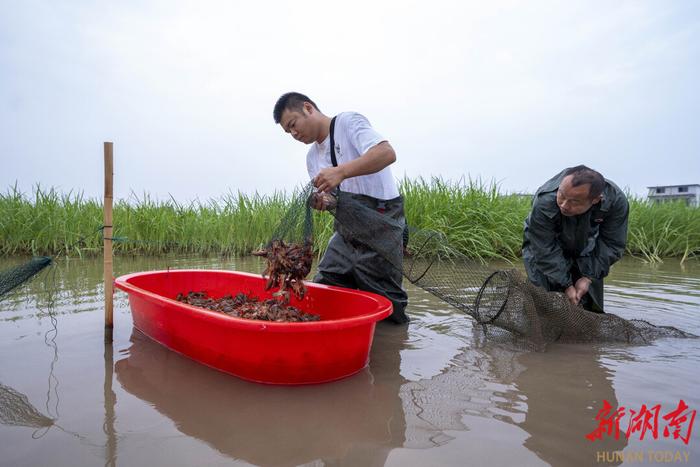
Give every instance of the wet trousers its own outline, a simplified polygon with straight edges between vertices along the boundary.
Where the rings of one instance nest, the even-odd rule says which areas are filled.
[[[319,265],[317,274],[313,282],[372,292],[384,296],[392,302],[394,312],[386,319],[396,323],[407,323],[409,319],[405,312],[407,304],[407,294],[401,285],[403,276],[402,275],[403,249],[400,243],[380,253],[364,245],[353,242],[352,238],[345,238],[339,232],[336,224],[336,230]],[[405,225],[403,202],[401,197],[386,201],[382,201],[371,197],[352,194],[352,198],[394,220],[387,228],[400,228],[399,237],[400,239]],[[346,225],[341,231],[348,232]],[[392,238],[396,235],[386,235]]]

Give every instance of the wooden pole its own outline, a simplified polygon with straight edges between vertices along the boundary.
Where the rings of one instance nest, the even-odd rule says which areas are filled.
[[[105,329],[113,329],[113,270],[112,249],[113,227],[112,223],[113,193],[113,142],[104,142],[104,227],[103,231],[104,261],[104,279],[105,301]]]

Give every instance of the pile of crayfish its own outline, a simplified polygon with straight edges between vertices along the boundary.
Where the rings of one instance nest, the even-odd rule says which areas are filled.
[[[276,299],[271,299],[260,301],[256,298],[241,292],[234,296],[229,294],[219,299],[210,298],[206,292],[190,292],[186,294],[178,293],[176,300],[191,305],[223,313],[232,316],[248,319],[278,322],[299,322],[320,321],[320,316],[304,312],[294,307],[288,305]]]
[[[269,278],[264,289],[268,290],[273,287],[278,287],[279,291],[275,293],[284,297],[288,303],[290,290],[298,299],[303,299],[306,292],[303,280],[310,272],[313,259],[312,241],[307,241],[303,244],[292,243],[288,244],[281,239],[272,241],[267,247],[251,253],[254,255],[266,258],[267,262],[266,268],[262,275]]]

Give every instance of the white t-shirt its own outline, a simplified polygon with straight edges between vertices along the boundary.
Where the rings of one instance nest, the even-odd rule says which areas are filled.
[[[337,115],[334,130],[335,152],[338,165],[345,163],[358,158],[376,145],[386,140],[372,128],[368,120],[361,114],[354,112],[344,112]],[[375,173],[349,178],[342,181],[339,188],[343,191],[366,195],[383,200],[393,199],[399,196],[398,188],[389,166]],[[323,169],[332,166],[330,147],[330,135],[321,143],[312,143],[307,155],[307,167],[309,175],[312,179]]]

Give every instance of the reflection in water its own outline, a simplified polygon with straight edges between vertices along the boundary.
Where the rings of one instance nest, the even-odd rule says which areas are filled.
[[[105,455],[105,466],[113,467],[116,466],[117,452],[117,441],[116,432],[114,424],[115,420],[115,415],[116,395],[112,389],[114,361],[113,354],[112,329],[105,329],[104,364],[104,383],[103,387],[104,401],[104,417],[103,430],[106,436]]]
[[[471,430],[465,423],[465,416],[488,418],[517,426],[529,434],[523,445],[545,462],[552,465],[594,463],[597,451],[620,451],[626,446],[626,440],[606,439],[592,443],[584,437],[598,426],[594,419],[604,399],[617,407],[617,399],[611,383],[612,374],[600,364],[597,349],[585,346],[565,346],[544,354],[511,350],[496,346],[465,349],[453,358],[449,367],[434,377],[410,382],[399,376],[400,352],[406,345],[406,329],[380,325],[377,329],[370,368],[353,377],[330,384],[299,387],[266,386],[245,382],[210,369],[175,354],[134,330],[128,358],[116,362],[117,379],[125,390],[150,404],[173,421],[181,432],[204,441],[225,455],[260,465],[297,465],[321,459],[327,465],[383,465],[393,448],[431,448],[441,446],[453,440],[448,432]]]
[[[527,408],[522,397],[507,381],[523,368],[516,359],[518,353],[503,348],[492,347],[487,354],[482,349],[469,346],[453,357],[449,366],[435,376],[406,383],[402,386],[401,391],[408,428],[406,447],[425,448],[441,445],[449,442],[454,438],[446,433],[453,431],[476,431],[477,438],[480,426],[469,427],[467,420],[491,419],[515,425]]]
[[[45,309],[43,313],[49,317],[51,326],[43,335],[44,344],[52,350],[53,357],[48,371],[45,407],[47,415],[42,414],[30,403],[28,397],[12,388],[0,383],[0,424],[11,426],[20,426],[35,428],[31,438],[37,439],[46,435],[60,415],[59,410],[60,397],[58,391],[59,382],[55,375],[55,367],[59,358],[58,347],[56,340],[58,333],[58,324],[55,314],[55,301],[56,291],[51,288],[47,288],[42,295],[45,299]]]
[[[49,330],[44,333],[44,344],[52,350],[53,357],[48,371],[45,408],[48,416],[44,415],[31,404],[28,397],[10,387],[0,383],[0,423],[9,426],[22,426],[36,429],[32,434],[32,439],[38,439],[44,437],[52,427],[77,439],[81,444],[92,447],[99,447],[84,436],[63,427],[57,423],[60,416],[59,408],[60,402],[59,389],[59,381],[55,374],[56,365],[59,359],[58,346],[56,340],[58,336],[58,323],[55,312],[56,294],[54,290],[48,289],[44,291],[45,309],[39,310],[49,317],[51,325]],[[114,426],[115,414],[116,396],[112,389],[113,371],[113,350],[111,342],[111,330],[105,330],[104,369],[104,406],[105,414],[103,426],[103,430],[107,438],[105,445],[105,466],[116,466],[116,454],[117,450],[116,433]]]
[[[615,407],[619,405],[612,384],[613,373],[599,363],[600,353],[595,347],[583,345],[553,346],[547,353],[529,352],[483,342],[479,347],[470,347],[454,357],[450,366],[437,376],[404,384],[401,389],[407,424],[407,447],[428,447],[415,441],[426,439],[426,434],[438,444],[449,441],[443,433],[448,430],[464,430],[479,429],[479,424],[473,427],[467,426],[466,420],[475,421],[474,417],[489,418],[516,426],[529,434],[523,445],[545,462],[552,465],[596,465],[598,451],[621,451],[628,444],[623,435],[619,440],[608,437],[592,442],[584,437],[599,426],[595,418],[605,399]],[[475,343],[479,343],[478,332],[474,330]]]
[[[103,283],[103,264],[101,258],[72,259],[68,258],[60,258],[54,261],[52,265],[28,282],[6,295],[0,303],[0,321],[33,318],[42,318],[47,315],[43,310],[50,306],[58,316],[72,313],[102,310],[104,292]],[[122,256],[115,258],[115,276],[139,271],[178,268],[225,269],[253,272],[261,272],[263,264],[260,260],[247,258],[216,258],[172,256],[163,255],[158,257]],[[26,314],[27,309],[35,309],[35,314]],[[123,294],[116,294],[114,298],[119,299]],[[3,267],[7,262],[0,258]]]
[[[406,328],[382,326],[373,349],[372,370],[366,369],[351,377],[329,384],[290,387],[261,385],[244,381],[208,368],[181,356],[152,341],[137,330],[133,331],[128,357],[116,362],[117,379],[126,391],[151,404],[161,413],[171,419],[182,433],[198,438],[229,457],[260,465],[297,465],[321,459],[328,465],[338,464],[376,466],[383,465],[390,450],[404,444],[406,426],[398,393],[402,380],[398,375],[399,351],[406,337]]]
[[[514,380],[516,387],[527,399],[527,410],[524,421],[518,425],[530,434],[524,445],[547,463],[554,465],[596,464],[601,465],[618,465],[622,462],[603,464],[597,462],[597,452],[607,452],[620,451],[626,447],[628,441],[622,434],[618,440],[611,436],[606,436],[593,442],[584,437],[599,427],[595,418],[606,399],[613,407],[618,407],[618,401],[612,385],[613,373],[600,364],[600,353],[595,346],[578,345],[552,348],[547,354],[535,353],[525,353],[519,357],[519,361],[525,368]]]
[[[30,438],[37,440],[45,436],[52,427],[56,427],[60,431],[76,438],[83,444],[93,446],[85,437],[72,431],[68,430],[56,423],[56,420],[48,417],[43,414],[30,403],[28,397],[13,388],[0,383],[0,424],[8,426],[25,427],[35,429]]]
[[[43,435],[38,435],[39,432],[45,433],[53,424],[53,420],[39,412],[29,401],[27,396],[12,388],[4,385],[0,382],[0,423],[9,426],[19,426],[33,428],[36,430],[32,436],[36,438]]]
[[[44,334],[44,343],[53,350],[53,357],[50,366],[47,385],[46,402],[46,410],[48,415],[55,419],[60,417],[59,409],[60,397],[58,391],[59,382],[55,375],[55,368],[59,358],[58,347],[56,340],[58,336],[58,322],[56,316],[56,308],[55,304],[56,298],[56,291],[52,289],[45,290],[46,304],[46,313],[49,317],[51,325],[50,329]],[[51,399],[54,396],[53,414],[51,408]]]

